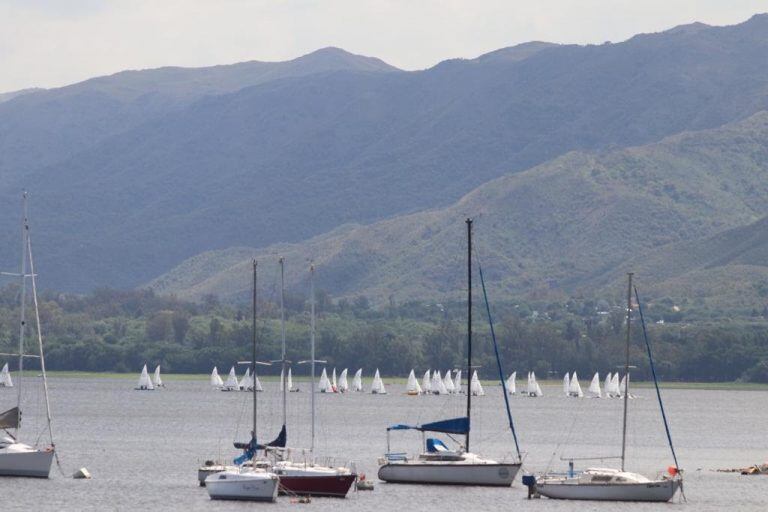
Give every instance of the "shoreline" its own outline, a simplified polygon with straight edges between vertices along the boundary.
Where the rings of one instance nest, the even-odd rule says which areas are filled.
[[[763,391],[768,391],[768,383],[724,382],[691,382],[675,381],[663,382],[659,383],[662,389],[687,389],[720,390]],[[58,378],[74,378],[93,379],[97,378],[129,380],[138,378],[139,372],[126,373],[75,371],[49,371],[47,376]],[[205,381],[210,378],[210,374],[177,374],[170,373],[161,375],[164,381]],[[390,377],[382,376],[386,384],[405,385],[408,377]],[[631,386],[643,389],[652,389],[654,384],[650,381],[633,381]],[[552,380],[538,380],[541,384],[548,387],[561,386],[563,381],[557,379]],[[279,376],[273,375],[260,376],[260,380],[267,382],[279,382]],[[483,387],[493,387],[498,385],[498,380],[481,380]],[[295,383],[309,382],[307,376],[292,376]],[[370,376],[365,380],[370,380]]]

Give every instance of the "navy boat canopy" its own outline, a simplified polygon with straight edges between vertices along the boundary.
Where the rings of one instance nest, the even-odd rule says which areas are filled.
[[[410,429],[417,430],[424,432],[437,432],[451,434],[466,434],[469,429],[469,419],[466,417],[461,417],[429,423],[418,426],[413,426],[401,424],[394,425],[387,428],[388,431],[393,430],[406,430]]]

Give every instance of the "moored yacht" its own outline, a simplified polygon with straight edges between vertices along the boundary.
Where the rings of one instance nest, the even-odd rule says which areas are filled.
[[[467,416],[433,422],[416,426],[402,424],[394,425],[387,428],[387,452],[379,461],[378,478],[391,483],[436,484],[488,486],[510,486],[521,466],[520,453],[509,407],[509,400],[497,348],[495,335],[483,279],[482,268],[479,269],[496,357],[510,429],[514,439],[518,460],[511,462],[501,462],[483,457],[470,451],[471,411],[472,394],[471,389],[466,394]],[[422,440],[425,451],[412,458],[401,452],[392,452],[390,445],[390,432],[403,430],[416,430],[422,432]],[[471,375],[472,369],[472,220],[467,218],[468,255],[467,268],[468,294],[467,303],[467,375]],[[456,450],[450,450],[439,438],[426,438],[426,433],[443,433],[449,435],[464,435],[464,441]],[[439,378],[434,382],[441,382]]]

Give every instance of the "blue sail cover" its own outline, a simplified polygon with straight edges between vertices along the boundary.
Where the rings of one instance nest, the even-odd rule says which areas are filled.
[[[448,419],[421,425],[418,429],[423,432],[438,432],[450,434],[466,434],[469,430],[469,421],[468,417],[459,417],[461,418]]]
[[[279,434],[277,438],[271,442],[265,445],[257,445],[257,448],[261,449],[269,447],[279,447],[281,448],[286,446],[287,438],[287,434],[286,427],[287,426],[283,425]]]
[[[252,459],[258,449],[264,449],[268,447],[285,447],[287,440],[287,433],[285,425],[283,425],[277,438],[266,445],[257,443],[255,436],[247,443],[235,442],[234,444],[235,448],[242,449],[244,452],[233,460],[235,464],[240,465],[247,461]]]

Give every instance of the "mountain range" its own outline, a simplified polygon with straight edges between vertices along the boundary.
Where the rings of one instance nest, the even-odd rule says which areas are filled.
[[[149,283],[158,290],[195,298],[211,292],[233,297],[243,292],[239,268],[249,257],[284,254],[296,267],[313,258],[323,287],[334,294],[428,298],[453,293],[460,287],[464,216],[477,218],[478,245],[489,276],[501,295],[583,293],[610,286],[628,260],[665,268],[665,259],[717,242],[717,236],[752,225],[765,215],[766,114],[768,99],[768,15],[760,15],[728,28],[691,24],[660,33],[639,35],[621,43],[583,46],[532,42],[466,60],[448,60],[423,71],[405,72],[376,59],[328,48],[285,63],[255,62],[201,69],[168,68],[120,73],[53,90],[34,90],[0,102],[0,261],[12,266],[16,256],[19,190],[30,189],[37,260],[49,287],[82,292],[98,286],[133,287]],[[665,277],[676,280],[720,267],[711,263]]]

